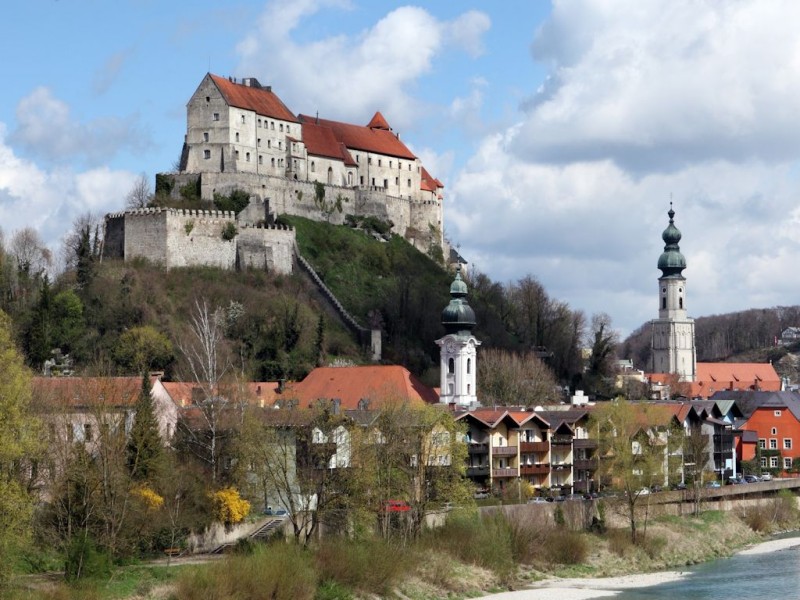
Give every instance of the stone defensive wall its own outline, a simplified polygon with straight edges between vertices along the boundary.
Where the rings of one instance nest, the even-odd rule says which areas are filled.
[[[409,228],[428,236],[430,224],[437,228],[441,237],[443,213],[441,201],[435,200],[424,201],[390,196],[380,187],[346,187],[325,184],[326,195],[324,201],[330,207],[334,207],[338,198],[341,203],[341,212],[336,208],[322,209],[315,201],[315,185],[313,181],[299,181],[294,179],[249,173],[204,173],[200,174],[180,173],[171,175],[174,179],[173,196],[183,186],[196,183],[200,179],[201,198],[212,201],[215,193],[228,194],[235,189],[241,189],[249,194],[269,201],[269,211],[275,214],[289,214],[334,224],[344,224],[345,215],[372,216],[385,220],[391,220],[394,224],[394,232],[407,238]]]
[[[272,270],[279,273],[291,273],[295,231],[285,226],[238,226],[234,212],[210,210],[187,210],[167,208],[147,208],[106,215],[103,257],[129,260],[142,258],[166,268],[198,266],[211,266],[228,269],[253,267]],[[223,235],[233,225],[233,231]],[[224,239],[232,234],[231,239]]]

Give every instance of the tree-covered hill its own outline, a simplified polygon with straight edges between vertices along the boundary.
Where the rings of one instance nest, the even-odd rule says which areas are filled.
[[[293,276],[281,276],[259,271],[229,272],[211,268],[164,269],[141,260],[125,263],[100,259],[101,228],[86,220],[77,222],[62,251],[66,267],[55,276],[50,253],[32,229],[14,232],[6,242],[0,238],[0,307],[12,317],[15,334],[30,366],[39,372],[54,348],[71,355],[76,372],[131,374],[145,368],[165,370],[168,378],[188,378],[180,348],[189,332],[192,316],[203,301],[224,323],[224,343],[237,373],[252,379],[302,378],[315,365],[341,359],[357,363],[365,360],[363,349],[324,302],[310,279],[298,269]],[[285,215],[280,219],[296,227],[299,250],[345,307],[364,327],[380,326],[384,332],[383,355],[385,362],[404,365],[431,385],[438,385],[438,347],[433,342],[444,334],[440,314],[448,302],[452,277],[434,257],[421,253],[401,237],[387,234],[383,222],[361,222],[342,227]],[[584,371],[580,350],[588,335],[584,314],[549,296],[541,284],[531,275],[503,285],[474,270],[467,274],[469,300],[479,322],[475,332],[485,348],[493,347],[541,356],[559,381],[580,386]]]
[[[771,361],[776,364],[794,349],[776,345],[784,329],[793,326],[800,326],[800,306],[753,309],[731,313],[695,318],[697,360],[703,362],[762,362]],[[620,352],[622,357],[633,359],[638,368],[646,369],[650,359],[650,323],[645,323],[635,331],[623,342]]]

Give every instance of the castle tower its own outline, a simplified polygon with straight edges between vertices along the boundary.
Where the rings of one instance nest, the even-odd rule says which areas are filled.
[[[694,319],[687,317],[686,304],[686,280],[682,273],[686,266],[686,261],[680,250],[679,245],[682,235],[674,224],[674,211],[670,204],[669,217],[669,224],[662,234],[662,238],[665,243],[664,251],[659,258],[658,267],[662,272],[659,282],[659,318],[652,321],[651,353],[653,373],[673,373],[679,376],[680,381],[694,381],[696,376],[696,359]]]
[[[477,402],[476,370],[476,350],[480,343],[471,332],[475,324],[475,314],[465,299],[467,295],[467,285],[461,278],[459,269],[450,288],[451,300],[442,313],[442,323],[448,333],[435,343],[440,346],[440,402],[445,404],[454,403],[462,407],[467,407]]]

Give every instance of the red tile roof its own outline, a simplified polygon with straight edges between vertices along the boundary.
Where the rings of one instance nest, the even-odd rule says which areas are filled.
[[[303,124],[308,122],[330,128],[333,132],[337,140],[343,143],[350,149],[355,149],[413,160],[417,157],[406,147],[394,133],[387,129],[378,129],[318,118],[302,114],[298,117]]]
[[[245,400],[249,403],[261,406],[271,405],[281,396],[277,393],[279,382],[248,382],[245,384]],[[162,381],[161,384],[175,403],[179,406],[185,407],[193,405],[193,389],[201,390],[201,386],[193,382],[168,382]],[[221,392],[224,396],[231,391],[226,389]]]
[[[422,166],[421,173],[421,183],[420,188],[424,191],[436,192],[440,188],[444,187],[442,183],[437,179],[431,176],[429,172]]]
[[[322,367],[314,369],[303,381],[289,385],[281,395],[285,399],[298,399],[300,407],[304,408],[320,399],[341,399],[341,409],[350,410],[358,408],[359,399],[367,399],[371,400],[370,409],[378,408],[385,400],[402,400],[417,404],[426,403],[433,404],[439,401],[438,395],[430,388],[426,386],[402,366],[357,366],[353,367]]]
[[[781,387],[781,381],[772,364],[766,363],[697,363],[697,374],[694,382],[683,382],[678,384],[687,388],[686,395],[695,398],[708,398],[716,392],[727,390],[747,390],[780,391]],[[647,374],[651,382],[668,383],[675,378],[670,374]]]
[[[333,130],[329,127],[319,125],[312,121],[302,121],[303,142],[304,142],[309,154],[341,160],[348,166],[358,166],[355,162],[344,144],[337,139]]]
[[[371,129],[379,129],[391,131],[391,128],[386,120],[382,114],[378,110],[368,124],[367,127]]]
[[[32,382],[32,392],[34,405],[44,410],[63,408],[81,409],[133,407],[138,399],[142,383],[141,377],[33,377]]]
[[[269,87],[252,87],[235,83],[217,75],[208,74],[216,85],[229,105],[235,107],[253,111],[261,115],[292,122],[299,122],[296,117]]]

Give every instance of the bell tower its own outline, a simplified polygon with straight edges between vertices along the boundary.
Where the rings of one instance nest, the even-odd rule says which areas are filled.
[[[442,313],[442,323],[445,327],[446,335],[435,343],[440,346],[440,402],[445,404],[454,403],[461,407],[468,407],[477,403],[476,350],[480,343],[471,332],[476,323],[474,311],[466,301],[467,286],[461,277],[459,269],[450,288],[451,300]]]
[[[651,353],[653,373],[673,373],[678,375],[680,381],[694,381],[696,376],[696,357],[694,320],[687,316],[686,301],[686,280],[682,273],[686,266],[686,261],[680,250],[679,244],[682,234],[674,224],[674,211],[670,202],[669,224],[662,234],[662,238],[665,244],[664,249],[658,261],[658,268],[663,272],[659,280],[659,309],[658,318],[652,321]]]

